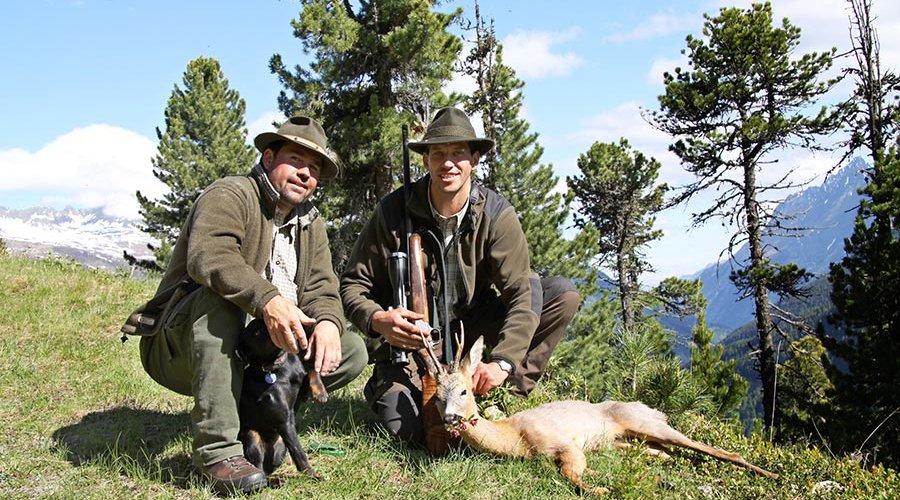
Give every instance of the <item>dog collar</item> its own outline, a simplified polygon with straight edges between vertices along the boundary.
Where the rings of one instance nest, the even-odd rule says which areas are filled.
[[[278,357],[270,364],[265,364],[260,367],[262,371],[266,373],[270,373],[274,372],[278,370],[283,366],[286,361],[288,352],[283,350]]]

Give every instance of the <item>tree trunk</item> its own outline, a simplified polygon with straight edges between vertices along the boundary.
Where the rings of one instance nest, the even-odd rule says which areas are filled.
[[[775,395],[775,384],[776,378],[774,352],[772,334],[772,321],[769,309],[768,298],[768,289],[764,284],[758,283],[753,285],[753,293],[755,305],[756,326],[759,340],[758,367],[762,388],[763,420],[765,429],[769,431],[774,423]],[[761,265],[764,258],[763,247],[761,235],[762,229],[756,202],[755,177],[755,166],[751,161],[744,165],[744,206],[746,214],[748,241],[750,252],[750,268],[754,269]]]
[[[622,319],[623,329],[627,332],[632,332],[634,327],[634,314],[632,300],[632,295],[629,270],[626,262],[628,258],[628,253],[624,251],[621,244],[617,254],[617,271],[618,275],[620,300],[622,311]]]

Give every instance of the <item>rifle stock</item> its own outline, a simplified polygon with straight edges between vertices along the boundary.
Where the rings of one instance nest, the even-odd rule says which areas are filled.
[[[444,423],[436,404],[437,379],[431,374],[427,372],[422,378],[422,416],[426,448],[432,456],[442,456],[449,452],[451,445],[451,438],[445,427]],[[409,263],[410,277],[410,310],[421,314],[428,320],[428,310],[425,277],[425,257],[422,247],[421,235],[415,233],[410,236],[408,244],[410,255]],[[427,351],[423,349],[419,351],[419,355],[427,358]]]

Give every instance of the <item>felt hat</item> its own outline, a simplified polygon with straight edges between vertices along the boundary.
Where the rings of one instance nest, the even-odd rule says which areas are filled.
[[[429,145],[444,144],[458,142],[468,142],[472,150],[477,151],[483,154],[491,150],[495,144],[492,140],[484,138],[478,138],[468,116],[460,109],[453,107],[447,107],[438,110],[432,121],[427,128],[422,140],[408,144],[410,150],[422,154],[427,154]]]
[[[281,141],[288,141],[299,145],[319,155],[323,163],[319,179],[331,179],[341,176],[340,163],[335,153],[328,148],[326,135],[321,125],[314,119],[303,116],[293,116],[286,121],[274,132],[263,132],[255,137],[254,144],[261,153],[274,142]]]

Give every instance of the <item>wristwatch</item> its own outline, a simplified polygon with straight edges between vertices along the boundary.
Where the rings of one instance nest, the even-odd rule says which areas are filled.
[[[509,375],[513,373],[513,368],[512,364],[505,360],[506,359],[498,358],[493,360],[493,362],[497,363],[499,367]]]

